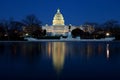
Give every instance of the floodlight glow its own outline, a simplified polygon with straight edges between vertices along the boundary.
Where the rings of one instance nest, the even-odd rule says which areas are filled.
[[[106,36],[110,36],[110,33],[106,33]]]
[[[30,34],[27,33],[24,35],[28,36]]]

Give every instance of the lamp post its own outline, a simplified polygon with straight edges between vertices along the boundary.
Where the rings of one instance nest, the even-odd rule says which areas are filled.
[[[109,37],[110,35],[109,31],[108,33],[107,31],[106,36]]]

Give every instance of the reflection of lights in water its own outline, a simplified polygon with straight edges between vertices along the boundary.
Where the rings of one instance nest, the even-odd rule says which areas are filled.
[[[58,73],[62,70],[64,64],[65,52],[65,43],[63,42],[55,42],[53,43],[52,44],[52,54],[53,64],[55,68]]]
[[[109,60],[110,55],[109,48],[109,44],[107,44],[107,49],[106,47],[107,53],[107,57]]]
[[[49,47],[47,49],[49,58],[51,55],[51,43],[49,42],[47,47]]]
[[[14,44],[12,48],[13,50],[13,54],[16,55],[17,51],[17,46],[15,45]]]
[[[102,52],[102,45],[100,43],[98,46],[98,53],[101,54]]]
[[[91,44],[87,44],[87,56],[88,58],[92,55],[93,51],[93,46]]]

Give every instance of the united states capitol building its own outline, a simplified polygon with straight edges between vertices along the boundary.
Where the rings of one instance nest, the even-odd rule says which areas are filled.
[[[68,32],[71,31],[76,28],[80,28],[81,30],[85,31],[85,29],[82,25],[80,26],[72,26],[71,24],[69,25],[65,25],[65,21],[63,16],[61,12],[60,13],[60,9],[57,9],[57,11],[55,15],[54,16],[52,23],[52,25],[47,25],[47,24],[44,26],[42,26],[42,29],[45,29],[47,33],[47,35],[52,35],[53,36],[60,35],[67,36]],[[88,29],[90,32],[91,27],[90,29]],[[69,29],[69,27],[70,27],[70,28]]]

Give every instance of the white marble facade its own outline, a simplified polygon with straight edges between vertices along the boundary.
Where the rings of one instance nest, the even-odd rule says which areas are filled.
[[[68,30],[69,26],[71,26],[71,30],[76,28],[76,27],[69,25],[65,25],[64,17],[63,16],[61,12],[60,13],[60,9],[58,9],[56,14],[55,14],[52,22],[53,22],[51,26],[50,26],[46,24],[46,25],[41,28],[46,29],[47,33],[47,34],[55,36],[56,35],[60,35],[67,36],[68,31],[69,33],[69,28]]]
[[[82,30],[86,32],[89,32],[90,33],[94,31],[94,27],[90,25],[88,25],[85,27],[81,25],[82,26],[74,26],[70,24],[69,25],[65,25],[65,21],[63,16],[61,12],[60,13],[60,9],[59,8],[53,18],[52,25],[47,25],[47,24],[44,26],[41,27],[47,31],[47,35],[56,36],[61,36],[59,35],[68,36],[69,30],[69,26],[71,26],[70,32],[71,31],[76,28],[80,28]]]

